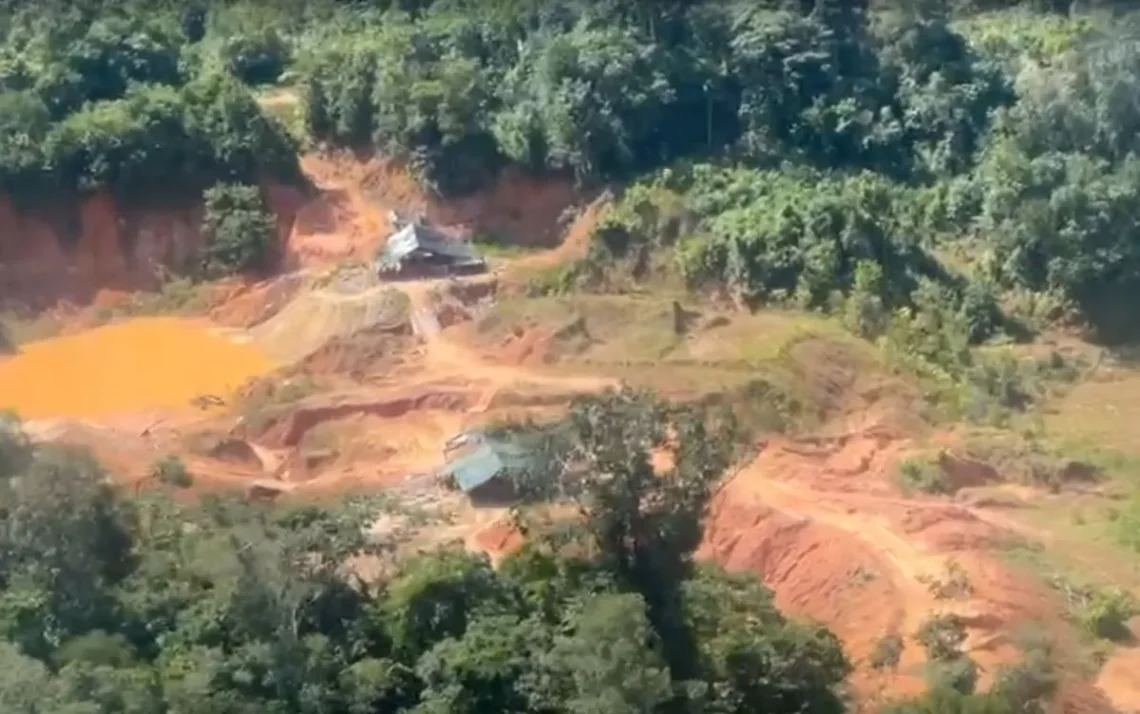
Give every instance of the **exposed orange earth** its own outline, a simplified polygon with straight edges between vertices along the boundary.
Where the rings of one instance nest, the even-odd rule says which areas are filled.
[[[136,319],[65,336],[26,344],[17,355],[0,359],[0,409],[12,409],[23,419],[58,417],[95,417],[154,408],[193,409],[190,400],[204,394],[224,396],[241,386],[247,379],[269,372],[276,366],[253,345],[234,342],[207,321],[161,317]]]

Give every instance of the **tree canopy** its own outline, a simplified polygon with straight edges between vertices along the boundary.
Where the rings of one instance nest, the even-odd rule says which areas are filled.
[[[6,711],[50,714],[78,712],[359,712],[842,711],[837,687],[850,668],[836,638],[825,630],[788,621],[776,610],[770,593],[752,577],[732,576],[691,563],[710,486],[728,464],[725,446],[709,435],[705,412],[668,406],[640,393],[625,391],[582,400],[565,426],[560,474],[583,505],[581,525],[568,540],[539,532],[496,570],[485,557],[450,547],[402,560],[390,578],[364,583],[344,567],[349,557],[370,551],[364,528],[369,511],[358,505],[332,510],[310,506],[274,508],[215,498],[183,507],[164,497],[126,498],[112,489],[98,465],[86,453],[26,442],[13,422],[0,433],[0,659],[0,699]],[[653,477],[647,470],[651,451],[668,441],[676,456],[673,472]]]
[[[213,185],[297,179],[300,146],[373,149],[405,162],[426,187],[449,197],[477,191],[505,167],[575,178],[583,186],[617,185],[708,163],[700,177],[730,176],[740,201],[698,201],[678,269],[699,284],[724,284],[750,304],[790,295],[818,310],[853,291],[858,263],[878,263],[883,311],[911,306],[919,275],[963,298],[1031,293],[1055,308],[1048,319],[1078,316],[1110,338],[1127,336],[1131,322],[1110,307],[1135,288],[1140,270],[1135,205],[1137,23],[1112,3],[881,0],[858,3],[780,0],[742,4],[716,0],[618,3],[607,0],[392,0],[361,3],[289,0],[270,9],[253,0],[228,0],[187,6],[103,0],[34,4],[13,0],[0,7],[6,28],[0,42],[0,190],[30,203],[107,188],[129,203],[158,195],[195,197]],[[300,99],[300,115],[287,121],[258,103],[259,88],[277,83]],[[948,281],[934,269],[948,247],[967,256],[960,279]],[[988,334],[974,319],[974,340]],[[761,200],[745,206],[746,190]]]

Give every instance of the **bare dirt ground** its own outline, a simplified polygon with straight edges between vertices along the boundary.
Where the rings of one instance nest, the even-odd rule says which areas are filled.
[[[759,575],[775,591],[779,605],[795,615],[820,621],[838,633],[857,668],[851,682],[865,704],[922,690],[923,655],[912,635],[933,613],[952,612],[963,618],[970,632],[967,647],[990,679],[999,665],[1016,660],[1015,631],[1036,623],[1057,639],[1065,678],[1056,710],[1073,713],[1137,709],[1140,662],[1134,649],[1120,648],[1092,679],[1078,672],[1079,644],[1055,593],[1031,578],[1013,572],[992,554],[997,542],[1012,536],[1038,541],[1049,536],[1008,509],[900,494],[893,480],[898,461],[914,449],[920,429],[910,407],[915,391],[875,365],[870,353],[815,319],[772,312],[749,317],[709,307],[689,334],[674,335],[670,308],[643,296],[571,300],[525,298],[518,290],[531,276],[585,255],[604,198],[587,204],[564,185],[544,186],[515,176],[480,200],[447,207],[427,200],[397,168],[383,162],[313,156],[304,165],[322,194],[301,210],[286,244],[298,271],[256,284],[224,288],[208,313],[226,331],[227,346],[263,361],[240,377],[261,377],[239,389],[230,378],[199,384],[183,374],[221,372],[184,347],[173,372],[148,363],[149,378],[186,387],[163,400],[145,399],[159,391],[140,380],[135,392],[122,391],[114,412],[46,404],[28,412],[35,437],[88,445],[120,480],[138,489],[152,487],[149,470],[154,460],[170,452],[182,456],[196,481],[189,493],[255,486],[300,497],[346,491],[391,492],[448,511],[449,523],[416,534],[420,547],[457,539],[498,558],[522,542],[499,510],[475,508],[431,482],[445,441],[460,430],[508,417],[557,413],[577,394],[605,389],[626,379],[676,395],[705,393],[764,374],[794,387],[822,408],[811,428],[768,439],[757,455],[726,480],[714,499],[700,556]],[[326,270],[331,263],[367,259],[386,233],[388,209],[418,210],[463,232],[494,229],[514,240],[548,248],[505,264],[497,274],[461,280],[380,283],[360,269]],[[880,637],[902,635],[907,645],[897,672],[875,672],[867,661]],[[224,406],[186,409],[190,386],[219,392]],[[953,572],[964,573],[970,587],[952,598],[937,595],[937,585]],[[575,200],[583,205],[572,223],[559,222]],[[16,363],[0,357],[0,377]],[[0,391],[0,406],[21,404]],[[68,358],[81,365],[90,355],[73,352]]]

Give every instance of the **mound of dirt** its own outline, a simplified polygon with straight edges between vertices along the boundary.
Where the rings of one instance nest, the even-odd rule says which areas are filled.
[[[402,323],[393,328],[377,327],[366,329],[349,336],[338,336],[331,339],[288,370],[290,374],[322,375],[345,374],[359,378],[372,373],[388,372],[401,361],[402,356],[415,347],[418,341],[414,336],[410,324]]]
[[[519,328],[503,342],[500,348],[494,352],[495,361],[518,366],[547,364],[565,358],[583,354],[595,341],[590,335],[586,318],[580,315],[552,330],[535,324],[528,329]]]
[[[293,364],[311,355],[334,339],[347,338],[366,330],[397,330],[408,321],[408,300],[402,292],[384,287],[373,287],[358,293],[342,292],[331,286],[324,289],[302,293],[272,318],[254,328],[250,331],[258,345],[271,357],[284,364]]]
[[[225,297],[210,313],[211,319],[225,326],[247,328],[252,327],[274,316],[294,298],[304,285],[304,277],[299,273],[290,273],[257,284],[241,286],[236,292]]]
[[[392,231],[382,206],[372,205],[355,186],[326,186],[318,197],[299,208],[287,242],[289,263],[298,266],[321,265],[349,259],[365,259],[370,257]]]
[[[857,664],[864,665],[879,638],[890,633],[909,636],[906,606],[907,592],[896,583],[896,570],[890,561],[848,533],[810,519],[792,516],[724,491],[714,502],[707,524],[704,542],[697,556],[714,560],[729,570],[754,572],[774,591],[777,605],[787,613],[825,623],[841,640],[849,657]],[[920,679],[900,675],[891,688],[893,692],[918,692],[924,687]],[[904,673],[921,663],[921,657],[911,646],[905,649],[899,671]],[[868,685],[855,680],[856,687],[865,691]]]
[[[979,460],[946,451],[939,453],[938,466],[947,477],[951,488],[955,491],[965,488],[978,487],[1002,481],[1001,476],[991,465]]]
[[[207,450],[206,455],[214,459],[237,465],[258,469],[262,468],[262,462],[255,450],[249,443],[243,440],[232,438],[224,438],[219,440]]]
[[[905,433],[915,428],[920,421],[915,409],[922,399],[913,386],[886,373],[871,355],[861,352],[859,345],[821,337],[809,337],[794,341],[786,348],[784,357],[796,383],[803,389],[806,402],[819,408],[823,419],[842,425],[845,430],[874,428],[896,433]]]
[[[441,389],[416,391],[370,399],[357,396],[324,399],[320,404],[305,404],[294,407],[266,420],[263,432],[258,436],[257,441],[270,448],[288,448],[297,446],[309,430],[324,422],[344,419],[354,416],[373,416],[394,419],[415,411],[428,410],[463,411],[475,402],[469,390],[449,390]]]
[[[496,564],[504,558],[516,551],[523,545],[524,537],[506,518],[487,525],[475,532],[469,540],[467,546],[471,550],[485,553]]]
[[[770,441],[754,463],[754,468],[765,474],[778,475],[783,480],[797,482],[834,491],[852,491],[892,493],[895,485],[890,477],[893,465],[905,451],[905,444],[887,433],[871,431],[815,441],[776,439]]]
[[[1140,649],[1132,648],[1122,648],[1107,661],[1101,671],[1097,683],[1116,709],[1123,712],[1130,711],[1140,711]]]

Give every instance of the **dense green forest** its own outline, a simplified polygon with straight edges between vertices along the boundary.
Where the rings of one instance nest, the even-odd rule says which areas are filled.
[[[255,3],[223,2],[171,7],[123,2],[6,4],[0,58],[0,186],[16,198],[34,201],[107,187],[128,201],[204,190],[216,184],[298,179],[296,156],[302,146],[370,147],[406,161],[425,185],[447,196],[476,190],[505,166],[574,177],[586,187],[640,180],[667,190],[686,230],[675,249],[679,271],[694,285],[725,284],[749,304],[786,298],[817,309],[854,289],[858,264],[881,276],[883,310],[915,306],[911,292],[930,280],[951,294],[976,342],[998,331],[997,302],[1016,303],[1021,321],[1080,320],[1117,339],[1128,330],[1114,304],[1140,281],[1135,147],[1140,48],[1132,20],[1107,3],[772,0],[766,3],[485,0]],[[658,219],[664,234],[627,222],[609,231],[611,252],[677,239],[677,223]],[[292,88],[303,104],[297,121],[279,121],[260,110],[255,94],[276,84]],[[635,218],[643,221],[655,198],[642,196]]]

